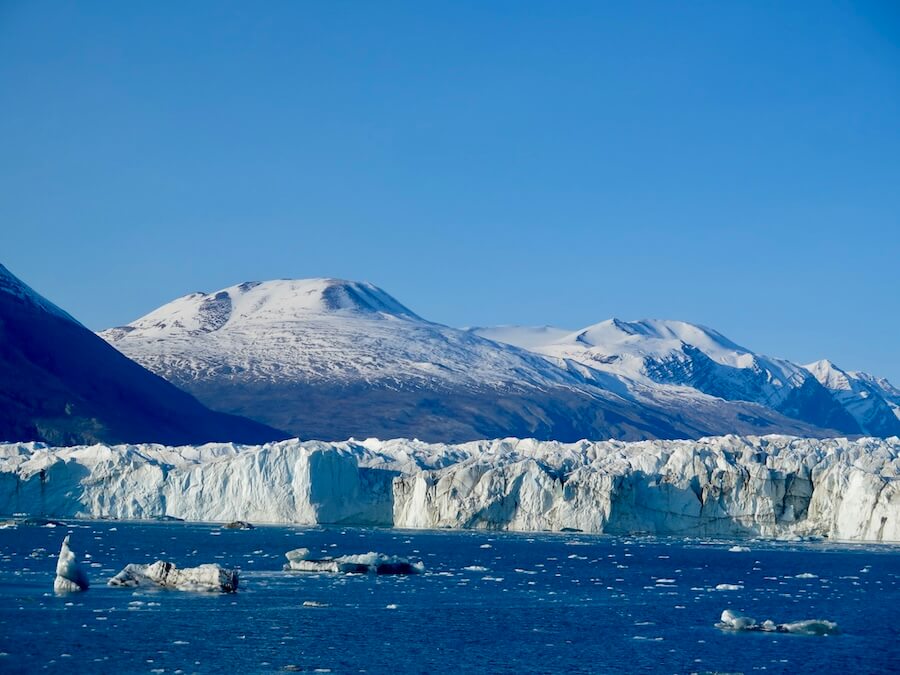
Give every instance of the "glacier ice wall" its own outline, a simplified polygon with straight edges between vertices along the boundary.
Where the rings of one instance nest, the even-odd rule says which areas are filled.
[[[38,444],[0,445],[0,512],[127,519],[145,519],[171,517],[200,521],[248,520],[262,522],[382,524],[391,520],[390,482],[393,474],[360,469],[353,453],[321,444],[289,442],[256,446],[209,444],[202,446],[168,447],[156,445],[82,446],[67,448],[46,448]]]
[[[900,541],[900,439],[805,439],[782,436],[748,437],[725,436],[694,441],[592,442],[565,443],[509,439],[450,445],[403,440],[331,443],[287,441],[259,446],[212,444],[172,448],[157,445],[89,446],[51,448],[38,444],[0,444],[0,513],[123,518],[179,517],[188,520],[368,524],[413,528],[466,528],[660,534],[665,535],[772,537],[818,535],[844,540]]]

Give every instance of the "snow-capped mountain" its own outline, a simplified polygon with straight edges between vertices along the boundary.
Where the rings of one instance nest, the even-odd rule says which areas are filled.
[[[585,378],[614,378],[638,397],[659,400],[661,396],[674,394],[672,387],[685,388],[730,401],[754,402],[794,419],[822,428],[828,428],[847,434],[865,434],[884,436],[900,434],[900,420],[897,416],[897,390],[885,380],[862,373],[846,373],[826,361],[804,366],[754,353],[712,329],[680,321],[647,320],[629,321],[611,319],[577,331],[561,333],[559,329],[514,327],[477,328],[472,331],[499,341],[521,345],[558,363],[575,363],[585,368]]]
[[[720,433],[788,432],[807,436],[836,432],[792,419],[754,402],[729,402],[694,389],[665,390],[659,398],[641,395],[641,387],[565,359],[556,359],[474,333],[426,321],[374,285],[333,279],[308,279],[242,283],[213,293],[192,293],[165,305],[129,325],[104,331],[100,335],[133,359],[191,393],[214,409],[243,415],[309,439],[341,440],[350,437],[411,437],[446,442],[514,435],[553,439],[691,437]],[[533,343],[560,335],[552,329],[529,331]]]
[[[129,325],[100,333],[112,345],[214,408],[244,415],[309,438],[337,439],[368,436],[466,439],[515,433],[546,436],[581,436],[596,428],[630,438],[674,432],[663,417],[646,414],[632,403],[603,390],[586,390],[578,378],[532,353],[424,320],[383,291],[370,284],[331,279],[309,279],[243,283],[210,294],[194,293],[169,303]]]
[[[853,417],[867,434],[882,436],[900,435],[900,391],[884,378],[879,378],[864,372],[842,370],[828,360],[822,360],[804,366],[832,395]]]
[[[56,443],[129,442],[195,443],[218,440],[256,443],[283,438],[285,434],[255,422],[211,411],[189,395],[125,357],[79,323],[67,313],[40,295],[0,265],[0,438],[11,440],[41,440]]]

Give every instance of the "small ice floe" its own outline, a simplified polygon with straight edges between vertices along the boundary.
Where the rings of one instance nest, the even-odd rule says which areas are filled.
[[[241,520],[237,520],[223,525],[223,529],[238,530],[250,530],[255,528],[251,523]]]
[[[715,587],[715,590],[720,591],[737,591],[743,589],[743,585],[723,583],[719,584]]]
[[[19,525],[52,528],[60,526],[64,526],[64,523],[54,520],[47,519],[42,517],[26,517],[19,522]]]
[[[751,549],[748,547],[736,545],[729,548],[727,551],[737,553],[750,552]]]
[[[472,566],[467,566],[463,568],[463,570],[473,572],[487,572],[488,568],[483,566],[477,565],[470,565]]]
[[[83,569],[78,563],[75,553],[69,547],[69,534],[63,540],[56,568],[56,577],[54,583],[54,591],[58,593],[74,592],[87,590],[89,586],[87,576]]]
[[[238,572],[234,570],[227,570],[216,564],[204,564],[197,567],[179,569],[173,563],[160,560],[148,565],[130,564],[108,581],[108,585],[125,587],[152,586],[191,591],[236,592],[238,585]]]
[[[755,619],[730,609],[725,609],[715,627],[725,630],[781,633],[789,633],[801,635],[822,636],[838,634],[840,630],[837,623],[821,619],[812,619],[780,624],[768,620],[758,623]]]
[[[795,578],[800,579],[814,579],[818,578],[818,575],[812,573],[806,572],[798,574],[797,574]]]
[[[289,562],[283,567],[287,571],[340,573],[338,574],[365,574],[372,573],[380,575],[404,575],[419,574],[424,572],[424,562],[412,562],[404,558],[373,552],[357,555],[315,558],[307,548],[297,548],[285,554]]]
[[[329,607],[328,603],[324,603],[316,601],[304,601],[303,604],[304,607],[320,608]]]

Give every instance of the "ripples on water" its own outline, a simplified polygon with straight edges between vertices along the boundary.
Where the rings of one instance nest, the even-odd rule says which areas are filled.
[[[892,672],[899,667],[900,547],[770,543],[602,537],[573,534],[538,535],[474,532],[417,532],[375,529],[262,527],[243,532],[196,524],[75,522],[54,528],[29,526],[0,530],[0,672],[235,672],[593,672],[597,673],[782,672]],[[210,561],[241,568],[241,588],[235,595],[108,588],[104,582],[129,562],[151,562],[159,557],[187,567]],[[404,577],[306,575],[281,571],[285,551],[302,546],[329,556],[375,551],[424,560],[427,574]],[[726,607],[776,622],[826,618],[840,624],[841,635],[824,637],[722,631],[714,627]],[[58,597],[51,593],[58,549],[66,532],[93,584],[89,592]]]

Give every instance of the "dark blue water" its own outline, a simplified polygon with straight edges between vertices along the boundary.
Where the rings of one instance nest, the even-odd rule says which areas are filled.
[[[263,527],[250,531],[228,531],[212,526],[176,523],[72,523],[67,527],[22,527],[0,530],[0,672],[75,671],[79,672],[270,672],[326,670],[332,672],[571,672],[616,673],[657,672],[874,673],[900,670],[900,549],[893,547],[750,543],[751,552],[728,552],[732,543],[562,535]],[[108,588],[104,582],[128,562],[151,562],[159,557],[187,567],[209,561],[241,568],[241,589],[234,595]],[[281,572],[284,551],[301,546],[330,555],[376,551],[424,560],[427,574],[407,577],[305,575]],[[843,634],[825,637],[725,632],[713,627],[725,607],[779,622],[822,617],[839,623]],[[86,565],[93,585],[89,592],[57,598],[52,592],[56,555],[65,532],[72,532],[72,547]],[[743,586],[739,591],[714,590],[719,583]]]

